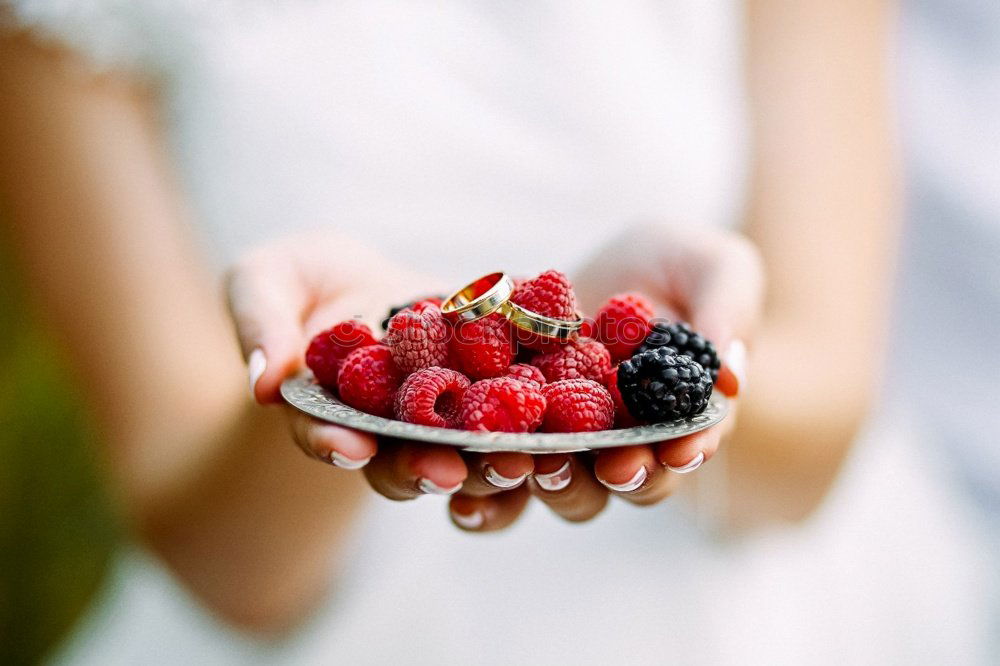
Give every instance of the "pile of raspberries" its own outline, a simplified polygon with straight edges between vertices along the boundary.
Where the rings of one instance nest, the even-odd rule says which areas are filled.
[[[682,323],[655,322],[652,305],[639,293],[626,293],[609,298],[593,319],[586,319],[579,336],[565,341],[532,339],[497,312],[474,322],[451,323],[441,312],[441,298],[429,297],[390,311],[383,325],[385,334],[380,341],[368,326],[355,319],[343,321],[313,337],[305,360],[320,385],[337,394],[344,403],[366,413],[427,426],[499,432],[572,432],[595,431],[668,421],[698,414],[706,408],[721,366],[714,345]],[[565,275],[551,269],[532,279],[519,282],[510,299],[527,310],[553,318],[576,321],[579,312],[572,286]]]

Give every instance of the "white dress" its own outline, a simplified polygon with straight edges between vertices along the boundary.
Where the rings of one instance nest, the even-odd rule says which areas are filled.
[[[306,226],[327,225],[366,239],[395,258],[457,281],[498,268],[527,275],[551,267],[569,270],[623,223],[646,216],[682,225],[732,225],[739,217],[746,164],[739,8],[726,0],[655,2],[254,2],[22,0],[13,4],[15,22],[79,50],[98,67],[131,69],[160,81],[169,140],[212,261],[221,267],[249,245]],[[980,626],[973,593],[979,564],[932,468],[912,453],[905,431],[873,426],[825,507],[806,527],[733,539],[706,530],[680,500],[642,511],[617,503],[591,524],[566,525],[535,504],[514,528],[501,534],[471,538],[449,526],[440,497],[399,505],[376,499],[358,526],[352,563],[323,610],[285,642],[263,644],[224,627],[202,610],[154,559],[136,550],[125,551],[87,618],[53,658],[63,664],[202,663],[555,663],[559,664],[660,663],[975,663]],[[441,248],[473,237],[480,251],[441,261]]]
[[[908,180],[907,242],[904,250],[893,369],[898,402],[913,415],[926,435],[926,445],[950,480],[963,491],[992,565],[992,597],[991,617],[994,655],[1000,660],[1000,434],[1000,348],[995,341],[1000,318],[1000,4],[994,0],[911,1],[904,4],[900,91]],[[971,360],[964,364],[938,363],[927,357],[928,331],[933,328],[955,354]]]

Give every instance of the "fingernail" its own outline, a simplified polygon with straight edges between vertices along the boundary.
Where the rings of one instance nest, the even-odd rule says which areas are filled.
[[[339,452],[334,450],[330,454],[330,460],[333,465],[348,470],[356,470],[365,466],[371,459],[370,457],[358,460],[352,459],[345,456]]]
[[[460,490],[463,484],[460,483],[450,488],[443,488],[426,478],[421,478],[418,483],[418,486],[421,491],[426,494],[443,495],[451,495]]]
[[[477,529],[483,525],[485,519],[483,513],[477,510],[468,515],[463,515],[453,511],[450,513],[454,522],[464,529],[473,530]]]
[[[489,483],[497,488],[506,489],[511,489],[520,485],[527,478],[527,473],[515,478],[508,478],[498,473],[491,465],[487,464],[484,469],[484,476]]]
[[[256,384],[265,371],[267,363],[266,358],[262,349],[258,348],[253,350],[248,359],[249,387],[251,397],[256,398],[255,391]]]
[[[613,491],[620,492],[631,492],[636,490],[642,486],[648,476],[645,467],[640,467],[631,479],[621,484],[615,484],[599,479],[603,485]]]
[[[675,473],[684,474],[692,472],[698,468],[703,464],[705,457],[703,452],[699,452],[693,459],[684,465],[677,467],[666,465],[667,469]]]
[[[746,347],[743,341],[735,338],[729,345],[723,358],[725,362],[736,377],[742,389],[745,385],[746,379],[746,366],[747,352]]]
[[[570,461],[568,459],[557,471],[546,474],[535,473],[533,477],[538,485],[544,490],[550,492],[560,491],[568,486],[572,478]]]

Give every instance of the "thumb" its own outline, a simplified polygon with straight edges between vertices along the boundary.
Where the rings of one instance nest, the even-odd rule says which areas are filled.
[[[276,258],[256,257],[243,262],[234,267],[227,276],[226,287],[229,310],[234,323],[242,354],[248,365],[250,391],[255,400],[262,404],[280,402],[280,383],[301,366],[304,333],[302,323],[304,312],[311,300],[307,286],[298,277],[294,267]]]
[[[750,342],[760,316],[764,292],[764,273],[762,260],[756,248],[743,236],[727,234],[720,239],[711,255],[703,265],[690,298],[689,312],[692,326],[716,345],[726,363],[733,365],[742,365],[746,342]]]

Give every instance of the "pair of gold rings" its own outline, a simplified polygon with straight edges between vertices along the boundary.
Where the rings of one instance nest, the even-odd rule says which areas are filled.
[[[510,301],[514,288],[514,282],[506,273],[496,272],[481,277],[458,290],[446,299],[441,306],[442,313],[451,320],[460,322],[475,321],[496,312],[500,313],[520,329],[544,338],[565,340],[577,333],[582,326],[583,318],[579,316],[573,320],[564,320],[552,318],[530,311]]]

